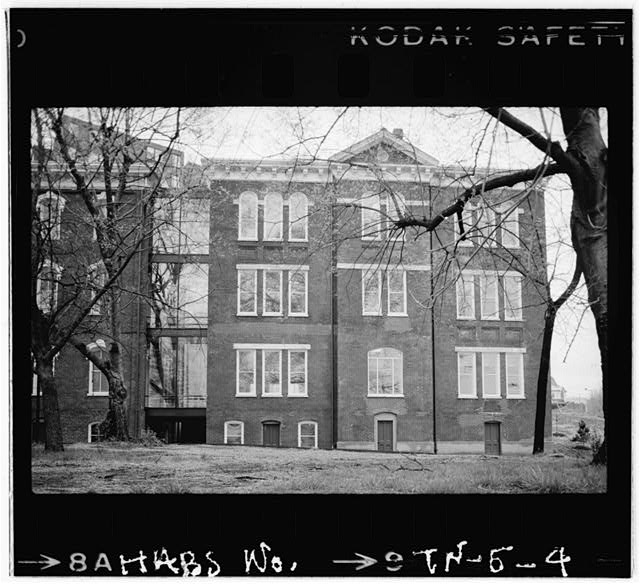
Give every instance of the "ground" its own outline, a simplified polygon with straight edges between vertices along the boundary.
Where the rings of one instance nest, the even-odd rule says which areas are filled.
[[[63,453],[45,453],[40,446],[34,446],[32,466],[33,490],[37,493],[447,493],[592,493],[606,492],[606,468],[589,465],[592,455],[589,446],[570,442],[577,428],[574,415],[561,412],[554,424],[555,442],[551,451],[541,456],[521,456],[443,455],[263,448],[246,446],[170,445],[151,447],[110,444],[79,444],[67,446]],[[590,428],[601,427],[601,418],[577,415],[584,418]]]

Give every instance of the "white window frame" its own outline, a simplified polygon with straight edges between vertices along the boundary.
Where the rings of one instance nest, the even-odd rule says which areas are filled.
[[[308,213],[309,205],[308,198],[303,192],[294,192],[289,198],[289,219],[288,240],[292,242],[308,242]],[[292,201],[299,198],[304,200],[304,207],[305,211],[303,217],[292,220],[292,211],[293,207]],[[292,228],[294,224],[298,225],[302,224],[304,227],[304,238],[296,238],[292,237]]]
[[[258,278],[258,269],[246,269],[237,269],[238,273],[237,280],[237,316],[257,316],[258,314],[257,298]],[[253,273],[253,281],[254,283],[253,288],[254,310],[251,312],[241,312],[241,294],[242,290],[241,285],[241,273]]]
[[[459,231],[459,223],[456,216],[454,214],[454,223],[455,227],[454,232],[456,236],[457,245],[464,247],[473,247],[473,241],[471,238],[471,230],[474,225],[474,218],[473,209],[464,207],[462,211],[462,216],[463,226],[465,229],[465,240],[461,239],[462,235]]]
[[[88,389],[87,396],[109,396],[108,381],[102,372],[89,360],[89,374]],[[106,386],[106,390],[100,391],[94,391],[94,387],[93,376],[96,371],[99,371],[104,378],[104,383]]]
[[[490,321],[500,320],[499,284],[498,273],[491,273],[487,274],[480,275],[480,302],[481,320],[492,320]],[[488,282],[491,278],[494,281],[496,310],[491,314],[485,314],[485,299]]]
[[[373,241],[381,239],[381,224],[382,218],[380,196],[375,194],[370,193],[365,195],[360,199],[361,211],[361,239],[366,240]],[[377,213],[378,218],[374,225],[376,228],[375,232],[371,232],[372,228],[370,225],[368,230],[365,222],[365,213]],[[362,207],[367,207],[366,209]]]
[[[466,352],[457,352],[457,365],[458,387],[458,399],[477,399],[477,374],[476,353],[472,351]],[[467,395],[461,394],[461,368],[460,363],[461,357],[470,355],[472,357],[473,371],[472,377],[473,383],[473,388],[474,392],[473,395]]]
[[[228,444],[228,439],[229,435],[228,430],[228,426],[232,424],[240,424],[240,438],[241,440],[240,445],[244,445],[244,422],[237,420],[229,420],[224,422],[224,444]]]
[[[262,281],[263,286],[262,303],[262,316],[283,316],[283,271],[275,269],[265,269],[261,272],[263,276]],[[276,312],[269,312],[266,310],[267,302],[267,273],[277,273],[279,276],[279,310]]]
[[[263,241],[283,241],[284,235],[284,208],[282,194],[270,192],[264,197],[263,216]],[[277,201],[277,205],[279,210],[279,221],[267,221],[267,215],[269,203]],[[274,227],[279,225],[279,234],[269,236],[268,231],[270,231],[269,227]]]
[[[102,260],[89,266],[88,270],[91,284],[92,284],[90,301],[93,301],[97,293],[93,286],[95,283],[103,289],[107,280],[106,268]],[[102,315],[102,301],[103,295],[100,300],[99,300],[92,305],[89,314],[92,315]]]
[[[304,349],[289,349],[287,352],[287,396],[295,398],[302,397],[308,397],[308,350]],[[304,375],[305,373],[304,393],[291,393],[291,353],[296,352],[303,353],[305,357],[304,368],[305,366]]]
[[[525,399],[524,372],[524,355],[521,353],[505,353],[505,362],[506,384],[506,399]],[[509,394],[509,384],[510,380],[509,369],[509,358],[513,359],[517,359],[518,367],[519,384],[520,384],[521,391],[518,395]]]
[[[517,208],[517,207],[506,214],[502,215],[501,228],[501,240],[502,246],[508,249],[516,249],[520,248],[520,243],[519,216],[521,209]]]
[[[308,294],[308,271],[304,270],[288,270],[288,315],[291,317],[309,317]],[[291,302],[292,296],[292,280],[294,275],[299,275],[299,274],[303,275],[304,279],[305,289],[305,312],[292,312]]]
[[[522,297],[522,276],[518,274],[504,274],[502,284],[504,304],[505,321],[509,321],[520,322],[524,320],[523,316]],[[507,287],[506,280],[510,279],[516,283],[516,290],[518,305],[517,303],[516,316],[514,317],[509,315],[510,308],[507,308],[513,306],[509,301],[507,293]]]
[[[387,272],[387,314],[390,316],[408,316],[407,309],[407,274],[406,270],[391,270]],[[390,274],[396,274],[401,272],[402,276],[402,285],[403,303],[402,310],[398,312],[391,312],[391,294],[390,281],[391,279]],[[396,290],[395,294],[400,294]]]
[[[476,320],[475,293],[475,279],[474,275],[462,273],[460,273],[456,282],[456,312],[458,320]],[[461,302],[464,295],[464,290],[465,284],[470,284],[471,293],[470,304],[473,313],[469,316],[461,315]]]
[[[315,431],[314,436],[315,439],[313,449],[318,449],[318,423],[314,421],[307,420],[305,421],[300,421],[298,424],[298,447],[302,449],[302,432],[301,434],[302,425],[305,424],[313,425]]]
[[[58,305],[58,300],[60,277],[63,269],[58,264],[45,260],[42,265],[41,272],[38,276],[36,284],[36,303],[38,307],[43,313],[48,314],[45,310],[51,310],[55,311]],[[42,274],[45,270],[49,270],[55,273],[54,277],[55,279],[50,283],[53,287],[53,297],[52,306],[47,306],[48,298],[42,298]]]
[[[251,191],[246,191],[241,193],[238,200],[238,241],[258,241],[258,224],[259,206],[257,194]],[[245,200],[250,197],[252,198],[252,203],[255,207],[255,219],[252,231],[253,231],[254,235],[243,236],[242,231],[242,216],[243,206],[247,204],[245,201],[243,204],[243,197]]]
[[[485,205],[478,208],[477,229],[481,235],[481,239],[480,246],[485,240],[488,247],[495,247],[496,243],[495,239],[498,231],[496,224],[496,212],[487,205]]]
[[[367,352],[367,397],[382,398],[404,398],[404,373],[403,366],[404,356],[401,350],[390,347],[378,347]],[[392,360],[392,380],[395,381],[395,376],[396,370],[394,366],[393,361],[399,360],[399,366],[402,381],[399,393],[393,393],[387,394],[379,392],[380,387],[379,380],[379,364],[376,364],[376,384],[377,392],[371,392],[369,386],[370,372],[370,368],[372,357],[371,354],[382,349],[390,349],[399,353],[395,356],[390,358],[388,356],[383,358]],[[375,357],[372,358],[379,360],[381,358]]]
[[[99,426],[101,422],[92,422],[88,424],[88,443],[94,443],[91,438],[91,430],[93,426]]]
[[[278,349],[262,349],[262,388],[261,397],[283,397],[282,360],[282,350]],[[266,390],[265,378],[266,370],[266,352],[276,353],[278,354],[279,372],[279,382],[280,388],[278,393],[267,393]]]
[[[370,270],[361,270],[362,280],[362,316],[382,316],[382,274],[380,270],[373,272]],[[378,282],[378,293],[377,297],[378,301],[378,307],[377,311],[367,311],[365,302],[366,296],[365,292],[366,290],[366,282],[377,276]]]
[[[62,216],[66,203],[66,199],[61,195],[48,191],[38,196],[36,204],[36,210],[41,226],[46,226],[49,230],[50,240],[59,240],[60,238],[61,222]],[[49,209],[48,218],[43,218],[42,215],[43,203],[51,201],[52,199],[56,199],[57,203],[56,208],[57,212],[57,216],[54,218],[51,217],[49,204],[47,203],[43,206]]]
[[[500,365],[501,361],[499,352],[482,352],[482,385],[483,399],[501,399],[501,376]],[[489,364],[489,359],[494,360],[496,368],[496,383],[494,389],[497,393],[488,393],[486,372]]]
[[[235,397],[257,397],[257,353],[256,349],[248,348],[242,348],[240,349],[236,349],[236,388]],[[253,392],[240,392],[240,351],[251,352],[253,356],[253,371],[254,387]]]

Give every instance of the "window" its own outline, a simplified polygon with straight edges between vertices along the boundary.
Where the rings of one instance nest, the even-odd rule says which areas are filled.
[[[105,396],[109,394],[108,382],[106,377],[99,368],[94,365],[93,362],[89,361],[89,377],[88,394],[93,396],[100,395]],[[101,350],[100,355],[101,359],[106,359],[106,353]]]
[[[88,270],[89,281],[89,285],[91,296],[90,300],[93,301],[97,293],[103,289],[107,280],[107,273],[103,262],[101,261],[90,266]],[[89,314],[94,315],[99,315],[103,313],[104,299],[104,295],[92,305]]]
[[[93,422],[88,425],[88,443],[100,442],[102,439],[102,435],[100,431],[100,426],[101,422]]]
[[[395,191],[392,195],[388,195],[386,199],[386,208],[387,214],[391,221],[396,221],[408,214],[404,195]],[[406,229],[400,229],[393,231],[393,225],[390,221],[388,225],[389,233],[388,237],[392,239],[403,241],[405,238]]]
[[[42,237],[56,240],[60,238],[60,227],[62,214],[66,201],[63,197],[49,191],[39,196],[37,200],[36,207],[40,224],[40,228]]]
[[[307,271],[289,271],[289,316],[308,316],[307,302],[308,300],[308,290]]]
[[[298,447],[303,448],[317,448],[317,422],[305,421],[298,424]]]
[[[283,200],[280,194],[271,193],[266,195],[264,202],[264,240],[271,241],[281,241],[283,237]]]
[[[506,361],[506,398],[525,398],[524,389],[523,355],[520,353],[506,353],[505,357]]]
[[[512,321],[518,321],[523,319],[522,308],[522,295],[521,284],[522,280],[520,275],[505,275],[503,280],[505,315],[505,320]]]
[[[361,235],[362,239],[372,240],[376,240],[380,238],[380,226],[381,222],[380,205],[380,200],[378,195],[371,195],[363,198],[360,202],[361,208],[362,228]]]
[[[476,385],[476,358],[474,352],[466,353],[460,352],[458,355],[458,398],[477,398]]]
[[[363,311],[363,315],[373,315],[378,316],[382,315],[381,295],[382,281],[382,275],[380,271],[366,270],[362,270],[362,283],[363,291],[362,295]]]
[[[462,319],[471,320],[475,319],[475,293],[474,276],[462,273],[461,273],[456,283],[457,318]]]
[[[289,199],[289,241],[308,241],[308,201],[306,196],[301,193],[293,193]]]
[[[462,212],[462,218],[465,240],[460,239],[458,242],[458,246],[474,246],[471,237],[471,231],[473,228],[473,211],[471,208],[465,207]],[[457,215],[454,215],[455,227],[459,238],[462,234],[459,231],[459,224],[457,219]]]
[[[279,350],[262,350],[263,365],[262,386],[262,396],[282,396],[282,358],[281,360],[282,352]]]
[[[406,272],[403,270],[393,270],[387,272],[388,309],[388,315],[407,315],[406,296]]]
[[[239,240],[245,240],[258,241],[258,202],[256,194],[251,192],[245,192],[240,195],[239,202]]]
[[[519,234],[519,210],[517,207],[510,211],[508,215],[504,214],[502,217],[501,228],[502,245],[506,248],[518,248],[520,243]]]
[[[478,210],[477,228],[483,238],[487,240],[487,245],[490,247],[494,247],[496,234],[495,233],[496,227],[495,214],[493,210],[485,206]]]
[[[489,353],[482,353],[482,366],[483,388],[483,398],[501,398],[500,379],[500,354],[497,352],[491,352]]]
[[[210,199],[204,198],[183,196],[179,198],[157,198],[154,213],[153,249],[155,253],[182,254],[208,254],[209,250],[210,210]]]
[[[238,270],[238,315],[257,315],[257,270],[244,270]]]
[[[146,406],[162,408],[167,407],[200,408],[206,407],[207,395],[207,338],[195,337],[159,336],[150,334],[148,351],[149,357],[149,384],[147,392]]]
[[[226,421],[224,424],[224,444],[231,444],[240,445],[244,444],[244,423],[239,421]]]
[[[246,350],[237,350],[237,373],[236,396],[256,396],[256,350],[252,349]]]
[[[484,320],[499,320],[498,293],[498,281],[497,274],[485,274],[480,277],[481,318]]]
[[[368,352],[368,396],[403,396],[403,388],[402,352],[398,350],[390,348],[383,348],[374,350]]]
[[[39,309],[45,314],[49,314],[53,312],[57,306],[58,294],[58,288],[61,270],[58,265],[45,261],[41,267],[36,286],[36,303]]]
[[[153,262],[151,269],[152,309],[150,314],[151,326],[155,328],[174,327],[205,327],[208,320],[208,264],[202,263],[186,263],[182,262],[168,263]]]
[[[288,350],[288,370],[289,374],[288,391],[288,396],[307,396],[307,351]]]
[[[263,270],[263,315],[268,316],[282,316],[282,271],[278,270]]]

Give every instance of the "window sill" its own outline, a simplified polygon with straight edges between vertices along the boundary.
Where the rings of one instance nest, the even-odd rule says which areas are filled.
[[[254,313],[236,313],[236,316],[240,317],[249,316],[257,317],[258,315],[258,313],[256,312]]]
[[[483,395],[482,398],[482,399],[489,400],[501,400],[502,398],[502,396],[487,396]]]
[[[476,320],[475,316],[471,317],[457,316],[457,320],[466,321],[476,321]]]
[[[262,315],[264,317],[283,317],[284,315],[282,312],[278,313],[271,313],[263,312]]]
[[[407,317],[409,316],[408,313],[404,312],[406,313],[388,313],[387,316],[390,317]]]
[[[383,315],[380,311],[380,313],[362,313],[362,316],[382,317]]]
[[[264,394],[265,393],[261,394],[262,399],[263,398],[279,398],[283,397],[283,395],[282,393],[276,394]]]
[[[519,318],[509,319],[505,318],[505,322],[518,322],[525,323],[524,318]]]
[[[404,394],[367,394],[368,399],[369,398],[405,398]]]
[[[499,316],[495,317],[491,317],[481,316],[480,320],[483,321],[495,322],[499,322],[500,321],[500,317]]]
[[[303,313],[289,313],[288,316],[294,318],[300,318],[309,317],[309,314],[307,313],[301,314]]]
[[[523,395],[521,396],[507,396],[506,399],[511,400],[525,400],[526,398],[527,397]]]
[[[308,394],[288,394],[287,397],[292,398],[307,398],[309,397]]]
[[[87,393],[86,395],[89,397],[109,397],[109,393],[108,392],[104,392],[102,393]]]
[[[256,243],[259,241],[257,237],[253,239],[248,239],[238,238],[238,240],[236,240],[240,243]]]
[[[288,243],[299,244],[308,244],[308,239],[290,239],[289,238]]]
[[[253,398],[257,397],[257,394],[241,394],[237,393],[236,392],[235,397],[242,398]]]
[[[477,395],[475,396],[465,396],[457,395],[458,399],[476,400],[478,399]]]

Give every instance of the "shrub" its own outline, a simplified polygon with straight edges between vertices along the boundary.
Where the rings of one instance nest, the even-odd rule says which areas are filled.
[[[584,443],[590,441],[591,433],[589,428],[586,424],[584,420],[580,420],[577,432],[570,440]]]
[[[157,434],[151,429],[147,427],[141,433],[139,438],[133,441],[138,445],[146,447],[155,447],[164,446],[165,442],[157,436]]]

